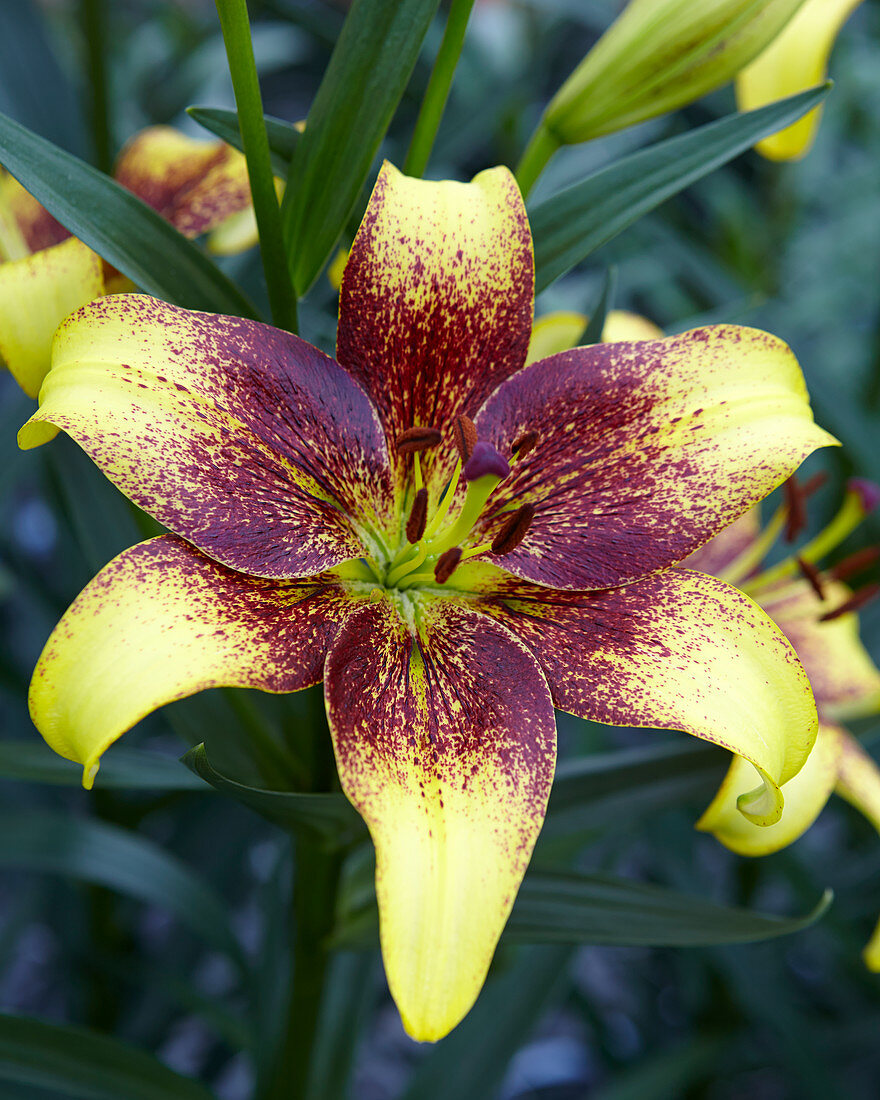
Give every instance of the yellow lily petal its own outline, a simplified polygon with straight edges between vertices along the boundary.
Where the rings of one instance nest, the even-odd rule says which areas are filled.
[[[0,265],[0,354],[18,383],[29,396],[36,398],[50,366],[52,341],[59,324],[72,312],[105,292],[101,258],[76,238],[69,237],[61,243],[20,259]]]
[[[783,786],[784,807],[780,821],[761,828],[748,820],[737,810],[737,799],[754,785],[754,771],[741,757],[734,757],[727,774],[714,799],[697,824],[698,829],[712,833],[725,846],[741,855],[760,856],[774,852],[792,843],[810,827],[827,802],[836,782],[844,732],[837,726],[827,723],[820,723],[818,736],[814,747],[800,771]]]
[[[208,251],[216,255],[234,255],[245,251],[257,244],[259,239],[255,213],[252,204],[232,214],[209,232],[206,243]],[[275,178],[276,192],[280,201],[284,192],[284,181]]]
[[[334,290],[338,291],[340,289],[345,268],[347,264],[349,256],[349,250],[344,248],[340,248],[329,265],[327,271],[327,278]]]
[[[0,167],[0,260],[5,261],[17,260],[67,239],[71,234],[11,175]]]
[[[153,126],[142,131],[129,141],[120,155],[115,171],[116,179],[159,213],[186,236],[194,237],[217,228],[231,216],[252,206],[245,157],[223,141],[204,141],[193,139],[167,126]]]
[[[534,323],[526,362],[529,364],[579,345],[589,322],[588,316],[574,311],[555,311],[537,318]],[[663,337],[663,331],[651,321],[637,314],[622,310],[611,310],[607,314],[602,334],[602,342],[607,343],[656,339]]]
[[[84,785],[91,788],[102,754],[122,733],[159,706],[213,686],[255,687],[272,692],[291,692],[320,681],[327,647],[341,620],[356,605],[339,586],[325,581],[282,584],[257,580],[221,566],[175,536],[162,536],[123,551],[88,585],[65,614],[49,638],[34,672],[29,697],[31,717],[47,743],[59,754],[84,765]]]
[[[822,83],[826,77],[829,57],[840,29],[862,0],[807,0],[783,30],[758,57],[739,73],[736,80],[737,105],[741,111],[752,110]],[[755,148],[768,159],[780,161],[797,159],[805,155],[813,144],[820,120],[822,108],[820,105],[786,128],[760,141]]]
[[[852,596],[852,592],[844,583],[823,577],[824,601],[818,598],[807,581],[799,579],[756,590],[753,596],[777,623],[792,643],[809,677],[821,714],[834,721],[868,715],[880,711],[880,673],[859,638],[858,615],[851,612],[828,621],[820,621],[820,616],[841,606]]]
[[[387,599],[352,614],[340,631],[325,665],[325,694],[342,788],[366,821],[376,848],[376,879],[382,949],[389,985],[408,1033],[420,1041],[442,1039],[461,1019],[478,995],[542,823],[555,764],[555,724],[548,686],[533,655],[503,627],[478,613],[443,600],[407,601],[398,609]]]
[[[854,738],[845,733],[843,739],[836,792],[864,815],[880,833],[880,770],[875,762]],[[880,972],[880,923],[879,921],[870,940],[862,953],[866,967],[875,972]]]

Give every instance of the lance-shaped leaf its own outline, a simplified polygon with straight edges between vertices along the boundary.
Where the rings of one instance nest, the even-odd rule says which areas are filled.
[[[285,235],[296,291],[301,296],[313,283],[332,250],[350,214],[416,62],[421,44],[438,6],[438,0],[354,0],[308,116],[305,131],[293,154],[285,199]]]
[[[134,899],[169,911],[195,934],[231,956],[239,965],[244,965],[241,949],[231,929],[223,902],[210,886],[179,860],[145,838],[100,821],[73,818],[68,814],[37,811],[26,813],[7,811],[0,815],[0,867],[11,868],[69,876],[87,882],[100,884]]]
[[[7,117],[0,114],[0,161],[38,201],[77,237],[148,293],[191,308],[253,316],[256,309],[195,243],[190,242],[144,202],[110,178]]]
[[[213,1094],[200,1084],[176,1073],[149,1054],[129,1044],[82,1028],[56,1024],[21,1016],[1,1015],[0,1020],[0,1080],[42,1090],[49,1089],[68,1100],[162,1100],[213,1100]]]
[[[281,827],[293,832],[304,832],[312,838],[334,845],[344,846],[365,835],[363,823],[344,796],[336,793],[307,793],[256,788],[241,783],[221,773],[211,765],[203,744],[189,751],[183,758],[183,762],[194,772],[217,790],[237,800]]]
[[[302,135],[302,127],[271,116],[263,116],[270,148],[273,172],[280,179],[286,180],[294,151]],[[244,152],[237,111],[203,106],[192,106],[187,108],[187,113],[202,126],[238,150]]]
[[[764,136],[799,118],[825,98],[829,84],[745,114],[734,114],[628,156],[530,208],[530,218],[535,245],[536,291],[541,291],[583,259],[662,202],[741,153]]]

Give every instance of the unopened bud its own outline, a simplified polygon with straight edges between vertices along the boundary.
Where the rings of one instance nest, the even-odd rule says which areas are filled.
[[[631,0],[621,15],[599,40],[552,99],[540,128],[561,144],[583,142],[666,113],[691,102],[728,82],[774,39],[798,9],[803,0],[675,0]]]

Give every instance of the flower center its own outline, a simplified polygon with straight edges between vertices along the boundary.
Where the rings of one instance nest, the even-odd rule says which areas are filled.
[[[442,433],[433,427],[414,427],[401,434],[396,443],[398,453],[412,455],[414,496],[410,514],[405,527],[406,541],[389,563],[383,581],[386,588],[405,589],[424,584],[445,584],[462,561],[489,552],[501,556],[515,549],[526,535],[535,513],[534,503],[504,508],[510,514],[491,541],[464,550],[462,546],[478,523],[493,492],[510,474],[510,463],[492,444],[478,439],[475,427],[468,417],[460,416],[453,425],[453,435],[459,454],[451,479],[439,499],[433,514],[429,514],[428,492],[423,483],[420,453],[438,445],[442,439]],[[536,437],[514,447],[515,462],[538,442]],[[453,503],[463,480],[467,487],[464,499],[456,514],[452,515]]]

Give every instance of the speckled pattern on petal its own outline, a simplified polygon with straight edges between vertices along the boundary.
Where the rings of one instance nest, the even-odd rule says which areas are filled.
[[[325,691],[342,787],[368,824],[375,844],[382,944],[389,984],[410,1035],[423,1040],[440,1038],[460,1020],[478,994],[543,820],[555,762],[555,724],[548,686],[531,653],[503,627],[467,608],[423,597],[403,602],[409,626],[388,599],[361,609],[347,619],[329,654],[325,672]]]
[[[612,587],[677,563],[776,487],[816,448],[836,442],[813,423],[803,378],[794,356],[784,343],[767,333],[731,326],[715,326],[656,341],[594,345],[565,352],[531,365],[501,384],[474,419],[479,433],[504,453],[529,430],[538,432],[538,444],[514,469],[492,500],[499,508],[511,501],[536,503],[537,515],[524,542],[500,563],[514,574],[553,587],[586,589]]]
[[[43,388],[41,407],[19,434],[23,446],[40,444],[55,424],[69,433],[122,491],[172,530],[190,540],[220,562],[254,575],[279,578],[309,575],[363,554],[367,529],[389,521],[372,513],[392,503],[386,446],[376,413],[362,389],[331,359],[293,335],[244,319],[189,312],[144,296],[123,295],[104,298],[77,312],[62,326],[56,338],[52,370]]]

